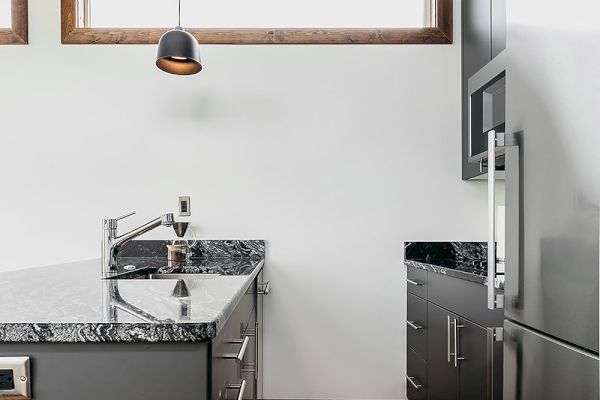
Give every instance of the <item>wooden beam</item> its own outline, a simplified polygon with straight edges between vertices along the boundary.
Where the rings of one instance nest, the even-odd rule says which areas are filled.
[[[28,44],[28,0],[11,0],[11,28],[0,29],[0,45],[5,44]]]
[[[334,44],[338,45],[359,44],[452,44],[452,0],[436,0],[437,27],[420,28],[283,28],[213,28],[199,29],[191,28],[187,30],[195,36],[200,44],[234,44],[238,45],[269,44]],[[77,28],[76,0],[61,0],[61,35],[63,44],[156,44],[167,28]]]

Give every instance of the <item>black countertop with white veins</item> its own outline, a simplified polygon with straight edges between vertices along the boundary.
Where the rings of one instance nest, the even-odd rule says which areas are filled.
[[[404,262],[407,266],[426,270],[432,272],[450,276],[486,285],[488,281],[487,274],[487,242],[404,242],[405,257]],[[504,276],[498,276],[494,282],[495,288],[503,288],[504,284]]]
[[[0,342],[45,342],[68,343],[95,342],[202,342],[214,339],[263,267],[265,251],[265,241],[236,240],[232,241],[197,241],[192,250],[193,257],[184,265],[170,267],[166,257],[166,241],[132,241],[125,246],[119,259],[119,273],[110,279],[101,279],[101,265],[99,260],[90,260],[59,265],[0,273]],[[148,279],[148,274],[162,274],[166,273],[191,274],[181,279]]]

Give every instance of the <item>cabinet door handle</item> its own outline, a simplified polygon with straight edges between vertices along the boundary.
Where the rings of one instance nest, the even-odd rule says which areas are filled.
[[[424,284],[420,282],[412,280],[407,278],[406,281],[408,283],[415,286],[423,286]]]
[[[420,330],[424,328],[420,325],[419,325],[413,321],[411,321],[407,320],[406,322],[408,326],[409,326],[415,330]]]
[[[416,389],[419,389],[423,386],[417,382],[416,382],[414,377],[411,377],[407,375],[406,378],[409,383]]]
[[[454,332],[454,367],[458,368],[458,361],[460,360],[464,360],[464,358],[459,356],[459,330],[460,328],[464,328],[464,325],[459,325],[458,321],[455,317],[453,320]]]
[[[238,395],[236,399],[239,400],[243,400],[243,398],[246,386],[246,380],[242,380],[240,384],[233,385],[229,385],[225,388],[227,389],[234,390],[238,390]]]
[[[233,353],[224,354],[221,358],[228,359],[234,359],[238,361],[238,362],[242,362],[243,359],[247,348],[249,343],[249,337],[245,336],[243,340],[241,342],[241,346],[239,351],[237,354]],[[228,341],[228,343],[238,343],[241,341],[239,340],[230,340],[232,341]]]
[[[270,281],[265,282],[267,283],[260,284],[263,285],[263,289],[259,291],[258,292],[259,295],[269,295],[271,283]]]
[[[447,362],[450,363],[451,361],[451,356],[455,354],[451,352],[451,321],[450,316],[447,316]]]

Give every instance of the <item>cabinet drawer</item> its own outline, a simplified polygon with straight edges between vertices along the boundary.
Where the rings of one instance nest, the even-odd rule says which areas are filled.
[[[429,301],[479,324],[485,327],[500,327],[503,323],[504,315],[502,309],[490,310],[487,307],[487,287],[484,285],[445,275],[430,273],[428,279],[428,291]]]
[[[211,343],[211,350],[212,356],[211,367],[212,399],[216,400],[230,398],[235,398],[237,388],[225,389],[229,387],[241,384],[242,379],[249,380],[247,377],[243,376],[242,371],[246,357],[254,350],[254,343],[250,337],[245,348],[244,359],[241,363],[235,358],[240,352],[254,314],[255,296],[254,285],[253,283],[242,298],[218,335]],[[247,398],[248,389],[253,393],[253,388],[247,383],[243,398]]]
[[[411,267],[407,267],[407,284],[408,292],[427,300],[428,292],[428,275],[427,271]]]
[[[426,361],[410,348],[407,348],[407,365],[406,372],[407,370],[406,383],[406,394],[408,400],[427,400],[427,368]]]
[[[407,294],[407,342],[409,346],[423,358],[427,360],[427,302],[424,300],[412,294]]]

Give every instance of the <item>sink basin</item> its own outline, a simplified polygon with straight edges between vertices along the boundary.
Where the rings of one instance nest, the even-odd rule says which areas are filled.
[[[214,279],[220,276],[220,274],[212,274],[204,273],[200,274],[186,273],[160,273],[158,274],[148,274],[146,279],[159,279],[182,280],[197,280]]]

